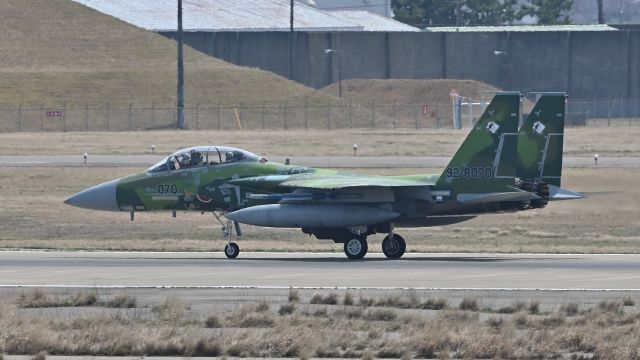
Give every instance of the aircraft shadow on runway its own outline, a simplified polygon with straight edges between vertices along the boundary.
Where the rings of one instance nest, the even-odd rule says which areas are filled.
[[[279,257],[276,256],[272,257],[248,258],[238,258],[230,261],[250,262],[257,261],[299,262],[328,263],[353,263],[355,264],[365,262],[450,262],[475,262],[479,263],[490,262],[498,262],[520,260],[520,258],[479,257],[448,256],[434,257],[408,257],[400,259],[372,258],[366,258],[359,260],[351,260],[346,258],[336,257],[326,258],[328,257],[305,257],[299,258]]]

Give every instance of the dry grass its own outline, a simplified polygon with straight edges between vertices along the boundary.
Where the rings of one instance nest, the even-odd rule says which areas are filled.
[[[462,310],[478,311],[479,308],[478,303],[478,299],[472,298],[464,298],[460,303],[459,305],[459,309]]]
[[[119,294],[114,297],[108,300],[106,303],[108,306],[116,308],[135,308],[137,305],[137,299],[133,296],[126,294]]]
[[[289,289],[288,296],[288,301],[291,303],[299,302],[300,300],[299,294],[298,290],[290,287]]]
[[[623,306],[635,306],[635,302],[633,298],[629,296],[627,296],[623,298],[622,303],[623,301]]]
[[[338,303],[338,298],[337,294],[333,293],[324,294],[318,293],[316,293],[311,297],[310,302],[312,304],[321,304],[334,305]]]
[[[124,168],[13,168],[5,167],[0,169],[0,200],[4,211],[0,213],[0,248],[9,248],[176,251],[220,251],[226,243],[211,214],[178,213],[178,220],[172,219],[170,213],[138,213],[135,222],[130,222],[128,214],[91,211],[74,208],[63,204],[64,199],[80,190],[103,181],[135,172],[140,169]],[[640,201],[640,193],[636,185],[640,169],[566,169],[562,185],[570,189],[590,192],[615,191],[578,201],[554,202],[544,209],[518,213],[481,216],[468,222],[450,226],[399,230],[408,243],[408,251],[441,252],[502,252],[577,253],[637,253],[640,248],[640,210],[637,205]],[[240,245],[246,251],[326,251],[342,252],[342,248],[330,242],[315,240],[297,230],[260,228],[245,226]],[[356,171],[385,174],[433,172],[433,169],[361,169]],[[369,236],[369,249],[379,249],[383,235]]]
[[[39,352],[31,357],[30,360],[46,360],[46,359],[48,355],[46,352],[42,351]]]
[[[443,128],[438,129],[404,130],[380,129],[376,130],[346,129],[338,131],[317,130],[309,131],[300,130],[232,131],[167,131],[125,132],[17,133],[0,133],[0,154],[9,155],[23,154],[36,155],[68,154],[79,155],[85,152],[92,154],[150,154],[150,144],[156,144],[158,154],[166,154],[188,146],[212,144],[235,146],[269,157],[274,155],[287,156],[352,156],[352,144],[358,144],[358,155],[363,156],[452,156],[467,135],[468,129],[456,130]],[[564,155],[591,156],[596,153],[602,156],[640,156],[640,149],[636,144],[636,139],[640,137],[640,127],[619,128],[567,128],[565,132]]]
[[[209,309],[202,309],[204,321],[193,323],[184,312],[166,310],[184,307],[179,299],[167,298],[153,309],[162,308],[161,313],[171,313],[172,320],[162,317],[141,318],[122,311],[97,314],[77,309],[72,313],[47,312],[44,316],[32,316],[17,306],[18,298],[0,298],[0,353],[35,354],[42,352],[59,355],[166,356],[298,357],[395,358],[577,358],[622,359],[637,358],[640,354],[640,314],[636,311],[620,311],[621,301],[603,301],[569,317],[562,310],[542,315],[528,315],[524,312],[495,315],[500,309],[488,308],[489,314],[474,310],[444,310],[398,309],[387,307],[362,308],[357,306],[325,305],[321,315],[292,310],[281,311],[285,305],[280,306],[281,317],[272,312],[270,304],[244,304],[225,312],[213,312]],[[324,298],[333,293],[317,293]]]
[[[53,294],[40,288],[36,288],[32,290],[22,292],[17,299],[16,304],[21,308],[39,308],[62,307],[75,307],[96,306],[116,308],[135,308],[137,305],[137,299],[131,295],[123,294],[118,294],[110,298],[100,295],[97,290],[82,290],[63,296]]]

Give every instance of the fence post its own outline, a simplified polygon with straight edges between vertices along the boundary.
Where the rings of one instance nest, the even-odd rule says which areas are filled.
[[[22,105],[20,102],[18,109],[17,118],[17,125],[18,131],[21,131],[22,127],[21,121]]]
[[[371,129],[374,129],[375,127],[375,101],[373,101],[371,105]]]
[[[129,127],[129,131],[132,131],[132,104],[130,101],[128,108],[128,113]]]
[[[67,102],[63,103],[62,115],[63,121],[63,132],[65,132],[67,131],[66,126],[66,103]]]
[[[354,128],[353,127],[352,110],[353,100],[350,100],[348,107],[348,113],[350,128]]]
[[[304,113],[304,122],[305,130],[308,130],[308,98],[305,98]]]
[[[195,111],[195,117],[196,129],[198,130],[200,129],[199,118],[199,104],[200,103],[196,102]]]
[[[154,126],[155,110],[155,102],[152,103],[151,114],[151,119],[150,117],[151,123],[150,127],[152,130]]]
[[[110,110],[111,104],[109,101],[106,106],[106,117],[107,127],[107,131],[110,131]]]
[[[453,104],[453,128],[456,129],[461,129],[462,126],[461,121],[461,114],[462,110],[461,106],[462,102],[462,97],[458,95],[454,97]]]
[[[220,107],[220,103],[218,103],[216,107],[217,126],[217,130],[220,130],[221,128],[221,124]]]
[[[392,126],[394,130],[396,127],[396,100],[394,100],[392,106]]]
[[[84,115],[85,131],[87,131],[89,130],[88,119],[88,104],[85,104],[84,110]]]
[[[44,131],[44,119],[45,115],[44,108],[44,104],[41,104],[40,110],[41,116],[40,115],[41,124],[40,131]]]
[[[287,128],[287,110],[288,104],[287,100],[285,100],[283,106],[283,130],[286,130]]]

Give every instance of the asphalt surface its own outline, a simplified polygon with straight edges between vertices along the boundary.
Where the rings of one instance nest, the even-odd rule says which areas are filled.
[[[355,168],[427,168],[431,167],[442,168],[446,166],[452,157],[446,156],[405,156],[401,157],[395,156],[374,157],[360,156],[297,156],[290,158],[291,164],[312,167]],[[12,156],[6,155],[0,156],[0,166],[92,166],[113,167],[149,167],[161,160],[164,156],[146,155],[94,155],[90,154],[85,165],[82,155],[21,156]],[[640,168],[640,157],[599,157],[598,167],[607,168]],[[575,168],[585,168],[594,167],[594,161],[592,157],[566,156],[562,159],[564,167]],[[269,160],[285,163],[285,156],[272,156]]]
[[[369,253],[364,261],[348,261],[343,254],[309,253],[241,253],[238,259],[227,259],[220,253],[91,252],[2,251],[0,255],[0,286],[56,286],[63,287],[86,286],[121,287],[237,287],[275,288],[302,287],[349,288],[377,288],[386,289],[409,288],[435,289],[572,290],[640,290],[640,255],[618,255],[476,254],[407,254],[400,260],[389,261],[378,253]]]

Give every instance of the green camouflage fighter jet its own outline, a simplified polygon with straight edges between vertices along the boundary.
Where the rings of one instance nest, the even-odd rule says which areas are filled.
[[[89,209],[131,212],[132,221],[135,211],[173,211],[188,210],[213,213],[223,226],[228,242],[224,250],[227,257],[234,258],[239,254],[239,246],[231,241],[234,228],[241,235],[239,223],[268,227],[300,228],[305,233],[344,244],[344,253],[351,259],[362,259],[367,252],[367,236],[378,233],[387,233],[382,244],[383,253],[390,259],[400,258],[406,250],[405,240],[393,230],[402,227],[424,227],[451,224],[468,220],[482,213],[509,212],[544,207],[553,196],[545,182],[548,178],[553,179],[553,185],[559,189],[559,173],[545,176],[561,162],[562,137],[554,138],[555,131],[562,131],[562,125],[551,125],[546,119],[563,122],[565,114],[555,119],[557,108],[542,104],[534,130],[538,135],[531,135],[526,122],[518,135],[520,93],[506,92],[495,96],[442,174],[397,176],[363,175],[275,163],[243,150],[218,146],[199,146],[178,151],[142,173],[110,181],[85,190],[66,200],[67,204]],[[518,157],[519,138],[523,138],[522,151],[532,151],[535,155]],[[533,171],[538,161],[544,170]],[[518,161],[527,167],[521,172],[518,168]],[[554,139],[559,139],[561,144],[549,145]],[[226,223],[221,220],[220,212],[227,218]]]

